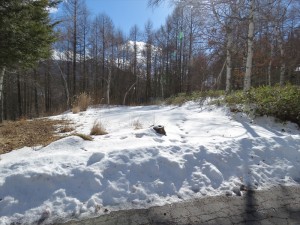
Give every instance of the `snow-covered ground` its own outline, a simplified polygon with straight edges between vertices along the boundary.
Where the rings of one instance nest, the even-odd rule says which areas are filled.
[[[293,185],[300,183],[300,132],[295,124],[275,123],[273,119],[265,117],[252,120],[242,113],[234,114],[224,107],[219,107],[208,105],[201,107],[197,103],[189,102],[181,107],[175,106],[114,107],[108,108],[93,108],[79,114],[70,113],[50,118],[59,119],[68,119],[73,121],[78,133],[89,134],[93,123],[98,119],[106,128],[109,134],[102,136],[94,136],[94,141],[86,141],[76,136],[66,137],[45,147],[24,148],[1,156],[0,165],[0,225],[18,223],[22,224],[49,223],[61,219],[91,217],[103,214],[113,210],[148,207],[210,195],[235,195],[243,184],[250,188],[262,189],[276,184]],[[156,134],[150,125],[164,125],[167,136]],[[134,125],[138,120],[144,128],[135,130]]]

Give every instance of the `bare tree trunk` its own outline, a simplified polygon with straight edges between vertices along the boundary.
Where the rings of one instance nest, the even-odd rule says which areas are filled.
[[[268,85],[271,86],[271,72],[273,61],[274,49],[274,45],[273,41],[271,41],[271,45],[270,60],[268,66]]]
[[[278,45],[279,45],[280,55],[281,66],[280,69],[280,86],[283,86],[285,83],[285,79],[286,65],[284,61],[285,52],[284,49],[283,44],[283,40],[281,35],[279,31],[279,29],[277,26],[276,30]]]
[[[1,108],[0,106],[1,110],[0,115],[1,113],[0,118],[0,123],[2,123],[4,119],[4,97],[0,100],[1,104]]]
[[[68,83],[60,66],[57,61],[55,61],[60,71],[61,76],[62,78],[65,91],[65,93],[67,100],[67,107],[70,107],[70,96],[68,87]]]
[[[223,64],[222,68],[217,78],[216,85],[216,89],[219,90],[220,86],[219,88],[220,84],[221,77],[224,71],[227,60],[228,59],[226,59]]]
[[[74,11],[73,24],[74,28],[73,33],[73,96],[77,95],[76,94],[76,73],[77,55],[77,18],[78,20],[77,15],[77,1],[75,1]]]
[[[280,86],[284,86],[285,82],[285,77],[286,79],[285,75],[286,69],[286,64],[283,62],[282,62],[280,70]]]
[[[218,78],[218,80],[221,76],[222,75],[225,64],[226,64],[226,89],[225,89],[227,94],[231,91],[232,85],[231,86],[232,68],[232,57],[233,39],[233,35],[232,22],[227,22],[229,23],[225,25],[226,29],[225,31],[226,31],[227,44],[226,49],[226,60],[224,65]],[[219,24],[223,26],[223,22],[221,21],[220,16],[217,12],[215,8],[215,6],[213,2],[211,2],[212,12],[213,10],[214,15],[217,20]],[[235,7],[232,13],[233,14],[237,13]]]
[[[232,49],[233,39],[233,35],[231,27],[228,27],[226,32],[227,34],[227,42],[226,59],[226,92],[227,94],[230,93],[232,87],[231,86],[232,68]]]
[[[244,80],[244,91],[246,92],[250,90],[251,86],[252,65],[253,59],[253,55],[254,29],[254,10],[255,4],[254,0],[250,0],[250,12],[249,19],[248,38],[248,48],[247,52],[246,69]]]
[[[37,83],[38,83],[37,78],[37,72],[35,68],[34,70],[34,79],[35,83],[34,88],[34,100],[35,112],[35,116],[38,117],[39,117],[39,111],[38,98]]]
[[[130,87],[126,92],[123,99],[123,105],[127,104],[126,103],[126,99],[128,94],[133,87],[137,84],[137,79]]]
[[[5,71],[5,67],[3,67],[0,72],[0,100],[1,108],[0,106],[1,110],[0,123],[2,123],[4,116],[4,111],[3,96],[3,87]]]
[[[112,72],[112,68],[108,68],[109,72],[108,74],[107,85],[107,104],[110,105],[110,88],[111,82]]]
[[[193,21],[193,10],[191,7],[190,22],[190,27],[189,42],[189,46],[188,63],[187,84],[187,88],[186,92],[189,93],[191,93],[191,77],[192,63],[193,47]]]
[[[18,104],[19,116],[20,118],[23,114],[22,109],[22,102],[21,95],[21,91],[20,76],[18,71],[17,78],[17,86],[18,100]]]
[[[160,78],[161,92],[161,97],[164,98],[164,86],[165,84],[162,76],[162,74]]]
[[[3,89],[4,77],[6,69],[7,68],[3,67],[0,72],[0,101],[2,101],[3,95]]]

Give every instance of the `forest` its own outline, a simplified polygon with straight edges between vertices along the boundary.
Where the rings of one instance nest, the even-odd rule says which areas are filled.
[[[249,91],[253,87],[283,85],[287,84],[300,85],[300,2],[296,0],[188,0],[169,1],[174,5],[174,10],[159,29],[154,29],[150,19],[143,28],[135,25],[128,31],[117,29],[109,16],[104,13],[92,16],[84,0],[54,1],[35,1],[32,5],[39,4],[39,10],[33,7],[16,15],[16,11],[21,9],[16,0],[5,0],[0,5],[0,15],[1,19],[0,30],[0,120],[15,120],[21,118],[31,118],[60,113],[69,109],[80,94],[85,93],[91,97],[93,104],[128,105],[151,104],[168,97],[183,93],[190,94],[196,91],[219,90],[229,93],[235,90]],[[28,25],[28,23],[19,22],[30,15],[47,27],[37,27],[37,21],[25,38],[13,29]],[[50,13],[47,7],[59,7],[64,11],[60,15]],[[149,7],[158,8],[161,0],[149,0]],[[15,10],[8,14],[8,3]],[[15,40],[11,37],[22,37]]]

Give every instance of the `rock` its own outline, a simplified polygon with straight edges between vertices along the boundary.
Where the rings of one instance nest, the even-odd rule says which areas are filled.
[[[247,191],[247,187],[246,186],[242,184],[240,187],[240,191]]]
[[[166,136],[166,132],[165,131],[164,126],[158,125],[156,126],[154,126],[153,129],[159,134],[161,134]]]
[[[228,197],[232,196],[233,195],[232,191],[226,191],[225,195]]]
[[[233,189],[232,187],[232,192],[236,194],[238,196],[242,196],[242,194],[239,187],[234,187]]]

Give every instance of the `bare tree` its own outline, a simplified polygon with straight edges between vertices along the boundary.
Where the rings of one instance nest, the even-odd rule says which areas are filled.
[[[248,33],[248,41],[247,39],[248,47],[247,51],[246,70],[244,80],[244,91],[246,92],[250,90],[251,86],[252,65],[253,58],[254,38],[254,22],[255,4],[255,0],[249,0],[250,2],[250,6],[248,20],[249,24]]]
[[[70,41],[72,45],[72,82],[73,80],[72,87],[72,92],[73,96],[76,95],[76,82],[77,72],[77,68],[78,40],[79,33],[78,29],[79,19],[83,12],[83,9],[86,8],[84,4],[86,3],[82,0],[71,0],[69,1],[65,1],[64,3],[65,19],[65,23],[67,27],[69,27],[70,32],[71,36],[70,37]]]
[[[80,88],[82,92],[87,92],[88,84],[89,84],[87,76],[88,76],[87,65],[87,53],[88,55],[87,47],[89,43],[88,42],[88,37],[90,30],[90,18],[89,20],[90,14],[85,3],[82,7],[82,13],[79,18],[78,23],[78,31],[79,33],[78,38],[79,50],[79,54],[81,69],[81,86]]]
[[[139,84],[138,69],[138,49],[137,42],[140,35],[140,33],[139,29],[137,25],[135,25],[131,28],[130,33],[130,37],[133,42],[133,74],[135,78],[135,83],[138,87]],[[138,88],[135,88],[134,91],[135,92],[134,95],[136,99],[135,99],[137,102],[138,92],[137,94]],[[130,89],[129,90],[130,92]],[[124,98],[125,100],[125,97]]]
[[[146,45],[146,82],[145,99],[147,103],[150,99],[151,95],[151,83],[152,65],[152,60],[153,36],[152,29],[153,25],[151,21],[148,21],[145,26]]]
[[[232,63],[233,47],[234,21],[233,21],[236,16],[237,10],[237,1],[233,2],[226,2],[221,1],[221,3],[212,1],[211,4],[211,8],[214,15],[218,23],[223,27],[224,27],[226,38],[226,90],[226,94],[230,92],[232,88]],[[221,4],[222,9],[219,11],[223,12],[223,16],[216,8],[216,4],[220,6]]]

